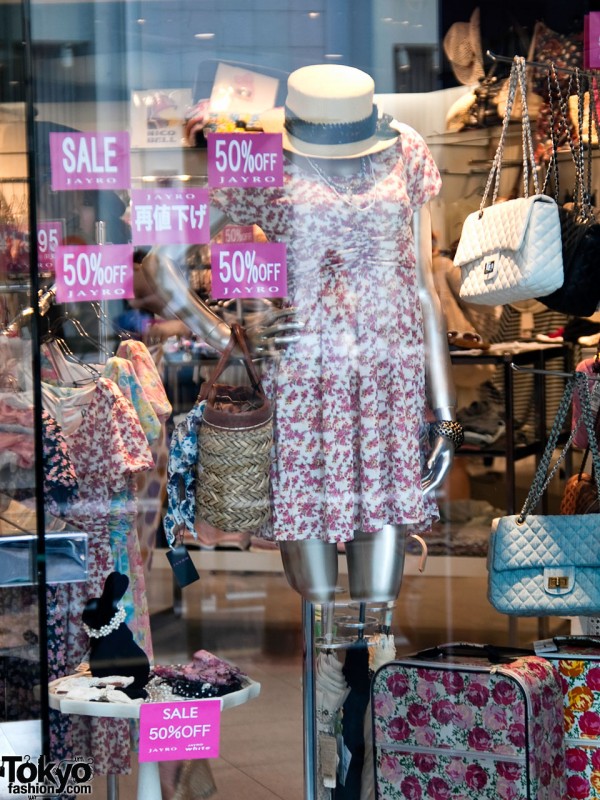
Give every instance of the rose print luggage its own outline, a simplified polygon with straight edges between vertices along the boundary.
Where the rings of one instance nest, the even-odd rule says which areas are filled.
[[[565,789],[562,690],[558,675],[550,662],[527,651],[459,643],[440,646],[384,665],[375,673],[371,689],[376,800],[546,800],[563,800]]]
[[[566,760],[566,789],[565,800],[600,800],[600,637],[568,636],[536,643],[535,651],[554,665],[560,677],[564,699],[565,754]]]

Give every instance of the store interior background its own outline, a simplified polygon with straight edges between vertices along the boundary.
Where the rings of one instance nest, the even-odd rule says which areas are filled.
[[[373,75],[382,108],[429,137],[437,164],[449,173],[441,200],[446,203],[471,189],[451,174],[462,169],[468,156],[462,148],[448,146],[443,140],[445,112],[466,89],[458,85],[442,53],[441,40],[453,22],[468,20],[476,4],[481,8],[482,46],[503,55],[526,54],[522,34],[530,34],[536,19],[565,34],[579,26],[584,13],[600,6],[592,2],[480,2],[420,0],[215,0],[59,3],[35,1],[31,3],[36,118],[81,129],[128,129],[132,91],[181,87],[183,79],[197,100],[210,92],[206,77],[220,60],[239,61],[267,68],[283,75],[301,66],[322,61],[355,65]],[[202,571],[201,580],[174,596],[171,575],[162,552],[158,552],[148,583],[156,661],[185,662],[200,647],[232,660],[262,685],[261,697],[223,717],[222,757],[214,765],[219,800],[242,796],[249,800],[301,800],[303,787],[301,685],[302,630],[300,600],[286,584],[281,572],[255,572],[249,552],[247,569]],[[399,654],[449,640],[501,643],[508,640],[508,622],[487,603],[484,558],[473,557],[472,574],[456,577],[449,557],[445,574],[406,575],[395,612],[393,626]],[[22,6],[3,2],[0,41],[0,180],[26,176]],[[502,459],[468,458],[468,496],[502,507],[506,466]],[[538,634],[537,620],[518,621],[518,644],[529,644]],[[522,461],[517,470],[519,497],[523,497],[532,475],[533,459]],[[444,245],[452,238],[445,225],[443,204],[434,207],[434,224]],[[136,152],[138,174],[157,168],[157,155]],[[186,152],[170,155],[169,169],[184,171]],[[558,505],[560,478],[551,486],[551,507]],[[134,776],[122,780],[124,797],[132,796]],[[449,484],[440,496],[440,504],[452,502],[454,489]],[[475,155],[488,156],[490,141],[477,142]],[[566,630],[569,622],[553,619],[552,630]],[[8,192],[26,192],[26,187],[13,181]],[[410,53],[422,69],[406,68]]]

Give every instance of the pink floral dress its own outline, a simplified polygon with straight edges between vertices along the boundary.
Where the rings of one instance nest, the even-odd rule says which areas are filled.
[[[146,436],[132,405],[113,381],[101,376],[88,404],[78,410],[82,413],[81,425],[65,437],[77,477],[80,496],[68,507],[67,520],[88,533],[88,579],[86,583],[66,584],[49,587],[47,593],[48,626],[53,636],[53,647],[50,653],[49,678],[53,679],[73,672],[85,658],[88,650],[88,639],[82,627],[81,614],[88,599],[101,596],[105,578],[114,568],[109,529],[115,518],[123,514],[124,505],[128,507],[135,487],[133,475],[152,467],[153,463]],[[128,720],[68,717],[62,715],[51,728],[51,750],[54,758],[93,755],[96,773],[127,772],[130,768],[130,733]],[[75,394],[70,402],[78,401]]]
[[[441,185],[439,173],[424,140],[409,127],[401,124],[401,134],[393,146],[371,157],[364,174],[348,187],[324,179],[308,161],[304,167],[286,162],[283,188],[215,190],[214,202],[239,224],[258,224],[270,240],[287,243],[288,298],[303,326],[299,341],[266,365],[265,388],[275,403],[276,431],[271,479],[273,496],[272,527],[263,535],[280,540],[319,538],[331,542],[352,540],[355,529],[374,533],[387,524],[405,524],[414,532],[428,529],[438,514],[433,499],[424,497],[420,486],[426,437],[425,356],[411,223],[414,212],[436,195]]]

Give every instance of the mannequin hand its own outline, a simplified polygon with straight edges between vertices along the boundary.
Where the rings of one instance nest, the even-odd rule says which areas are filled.
[[[259,325],[248,326],[246,332],[249,338],[251,348],[255,354],[270,356],[275,355],[290,344],[295,343],[299,338],[299,332],[303,329],[303,324],[295,319],[296,309],[292,308],[284,308],[282,309],[275,309],[267,314],[261,321]]]
[[[425,495],[439,488],[449,473],[454,457],[454,444],[446,437],[439,436],[434,439],[433,447],[426,464],[426,469],[422,478],[421,485]]]

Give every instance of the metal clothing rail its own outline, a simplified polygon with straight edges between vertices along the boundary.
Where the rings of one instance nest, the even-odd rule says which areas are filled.
[[[5,328],[0,331],[0,334],[13,335],[17,333],[30,319],[34,313],[34,308],[30,306],[22,309],[17,315]],[[50,288],[40,294],[38,298],[38,307],[40,316],[45,316],[54,302],[56,295],[56,284],[53,284]]]
[[[578,70],[566,67],[555,65],[551,62],[541,62],[526,60],[525,61],[526,66],[528,66],[545,70],[549,70],[553,65],[555,70],[572,75],[576,75],[577,73],[590,77],[600,77],[600,71],[592,70],[593,71],[580,69]],[[512,64],[515,58],[497,54],[487,49],[486,54],[492,61]]]
[[[571,378],[578,374],[584,374],[581,372],[573,371],[569,372],[553,370],[547,370],[523,366],[520,366],[514,363],[511,363],[511,369],[518,372],[529,374],[560,377]],[[586,378],[593,381],[600,380],[600,374],[592,375],[586,374]]]

